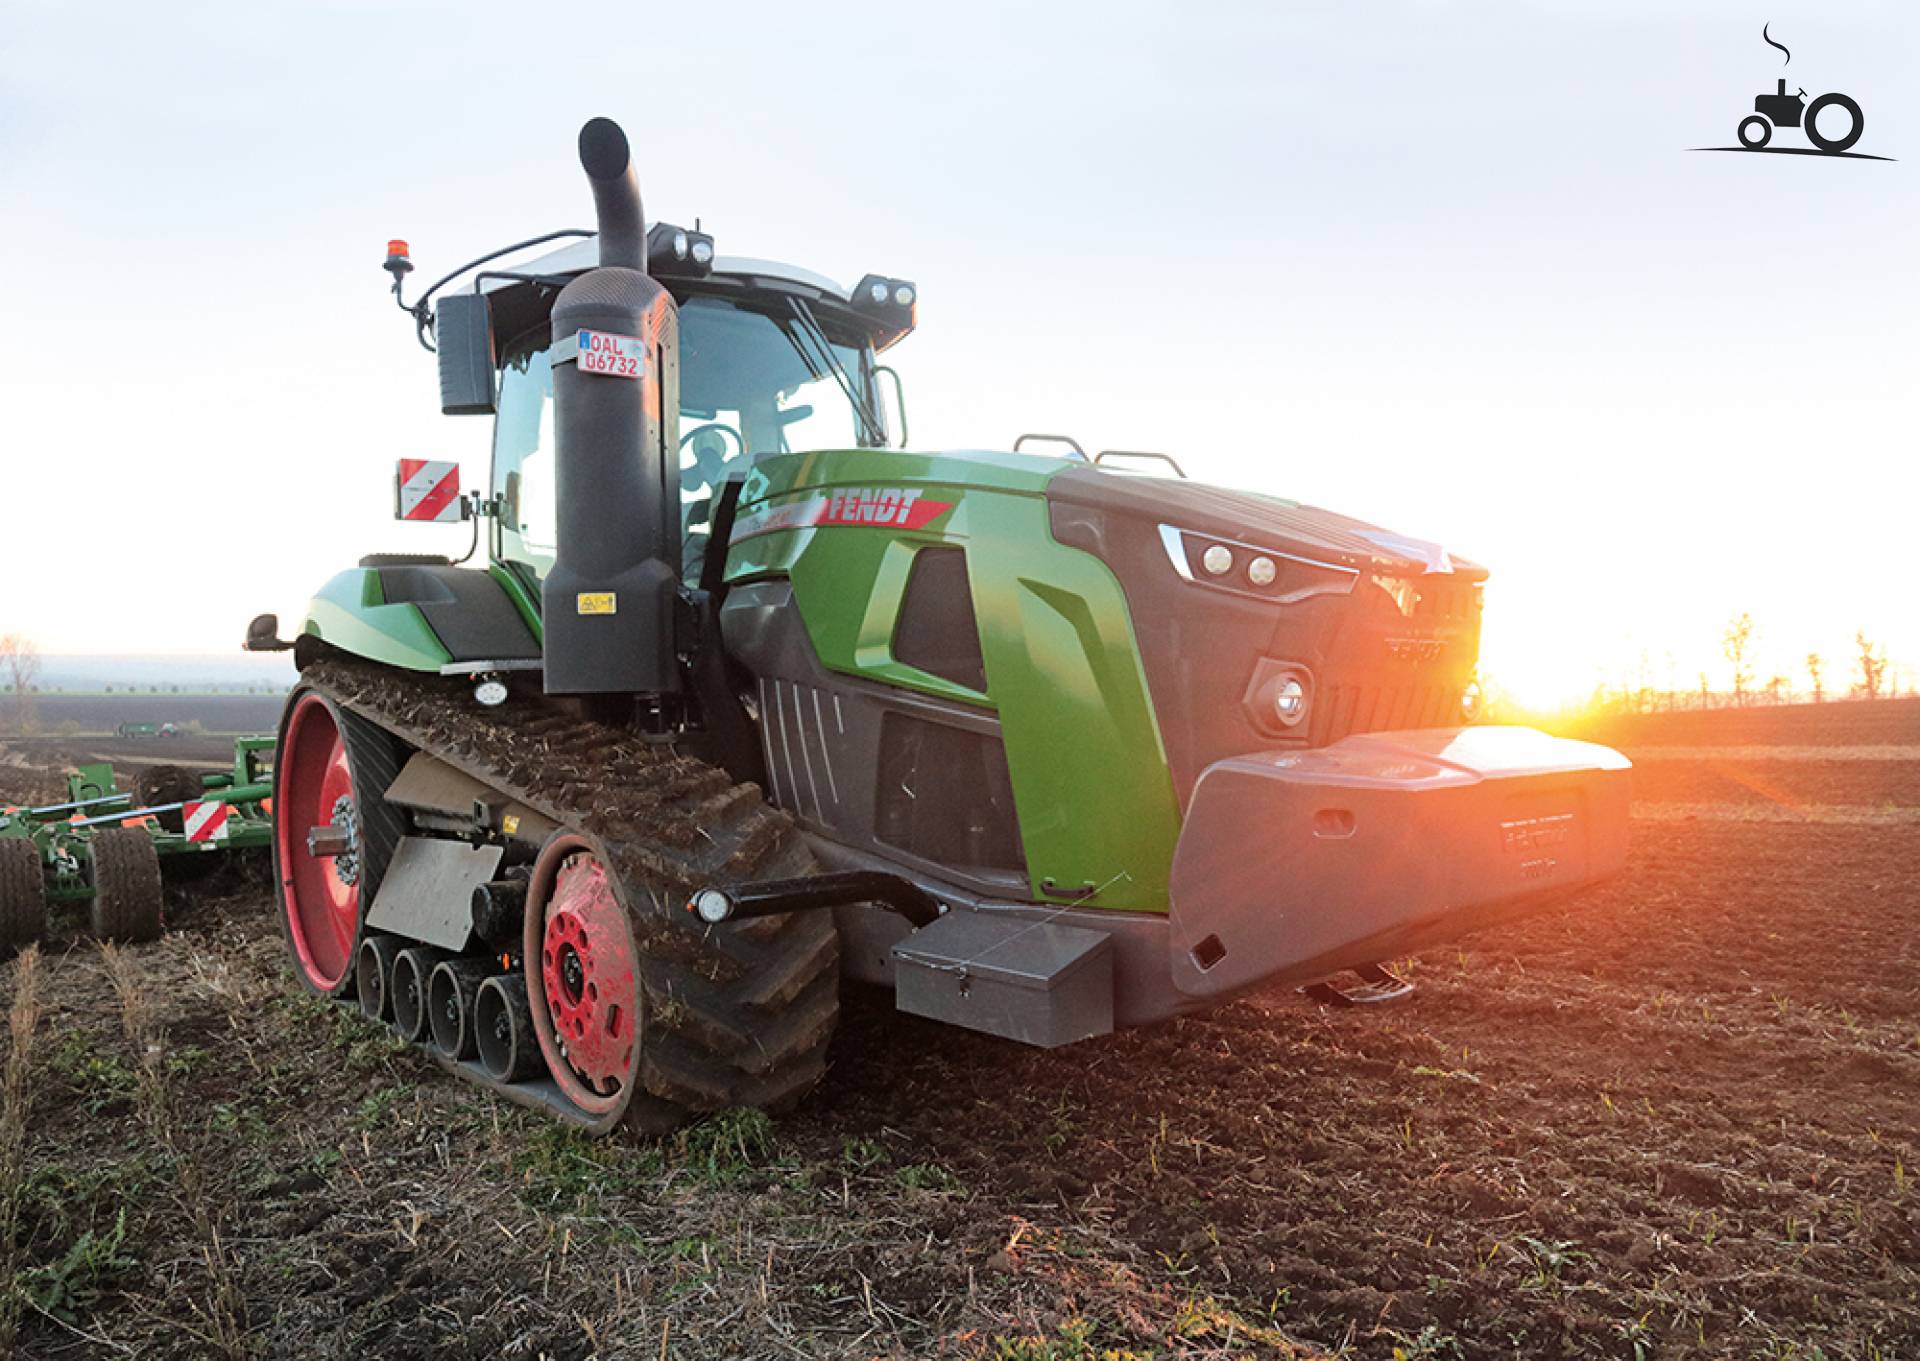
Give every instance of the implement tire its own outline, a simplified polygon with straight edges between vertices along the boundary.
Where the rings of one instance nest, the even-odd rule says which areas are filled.
[[[204,792],[204,783],[198,772],[176,765],[155,765],[141,771],[136,782],[136,805],[145,807],[198,800]],[[156,822],[166,831],[177,834],[184,832],[184,809],[176,809],[154,815]]]
[[[47,930],[47,903],[44,871],[39,851],[31,839],[10,837],[0,840],[0,957],[41,939]]]
[[[92,934],[103,941],[134,943],[156,940],[162,932],[163,897],[158,853],[151,837],[144,828],[112,828],[96,834],[91,845],[94,895],[90,915]]]

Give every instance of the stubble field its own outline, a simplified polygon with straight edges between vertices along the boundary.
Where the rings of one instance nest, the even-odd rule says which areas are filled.
[[[1418,997],[1389,1009],[1324,1011],[1289,991],[1257,996],[1200,1018],[1043,1053],[896,1015],[884,996],[850,991],[829,1079],[800,1110],[774,1119],[729,1112],[659,1144],[586,1143],[456,1082],[355,1015],[299,996],[286,970],[266,876],[257,866],[175,894],[168,937],[113,959],[85,939],[56,938],[37,963],[38,1015],[24,1069],[24,1152],[7,1185],[22,1357],[202,1356],[227,1343],[267,1357],[805,1356],[1916,1357],[1920,1340],[1920,701],[1636,719],[1605,731],[1637,760],[1633,864],[1618,882],[1534,921],[1407,962]],[[42,776],[0,766],[0,799],[32,796]],[[0,1002],[25,991],[18,961],[0,968]]]

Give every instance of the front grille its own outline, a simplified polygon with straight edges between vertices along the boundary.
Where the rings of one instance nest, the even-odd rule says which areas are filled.
[[[1459,689],[1429,678],[1412,678],[1401,684],[1329,684],[1321,687],[1314,700],[1314,718],[1311,726],[1311,745],[1322,746],[1352,734],[1451,725],[1458,722]]]

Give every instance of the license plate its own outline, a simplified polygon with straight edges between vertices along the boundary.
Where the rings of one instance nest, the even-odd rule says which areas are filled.
[[[582,329],[577,334],[577,366],[581,372],[607,375],[634,380],[640,379],[647,356],[645,339]]]

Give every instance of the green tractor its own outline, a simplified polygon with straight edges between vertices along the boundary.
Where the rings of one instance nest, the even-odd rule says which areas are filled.
[[[494,417],[491,485],[462,495],[449,465],[404,462],[396,495],[404,518],[472,518],[485,566],[420,555],[373,555],[325,584],[291,643],[271,615],[253,621],[250,648],[292,648],[301,676],[283,717],[275,790],[275,871],[295,974],[312,993],[354,1001],[465,1077],[589,1130],[668,1127],[691,1111],[793,1103],[821,1076],[845,977],[891,986],[900,1010],[1026,1043],[1056,1046],[1200,1010],[1264,984],[1325,985],[1349,1001],[1404,994],[1382,962],[1539,907],[1619,871],[1625,859],[1629,763],[1608,749],[1472,722],[1484,570],[1433,545],[1290,501],[1144,474],[1108,454],[906,450],[899,381],[876,358],[915,327],[915,284],[872,273],[850,290],[804,268],[716,255],[711,235],[644,221],[625,136],[598,119],[578,139],[599,229],[535,238],[465,265],[407,304],[405,243],[388,247],[394,295],[438,356],[443,410]]]

